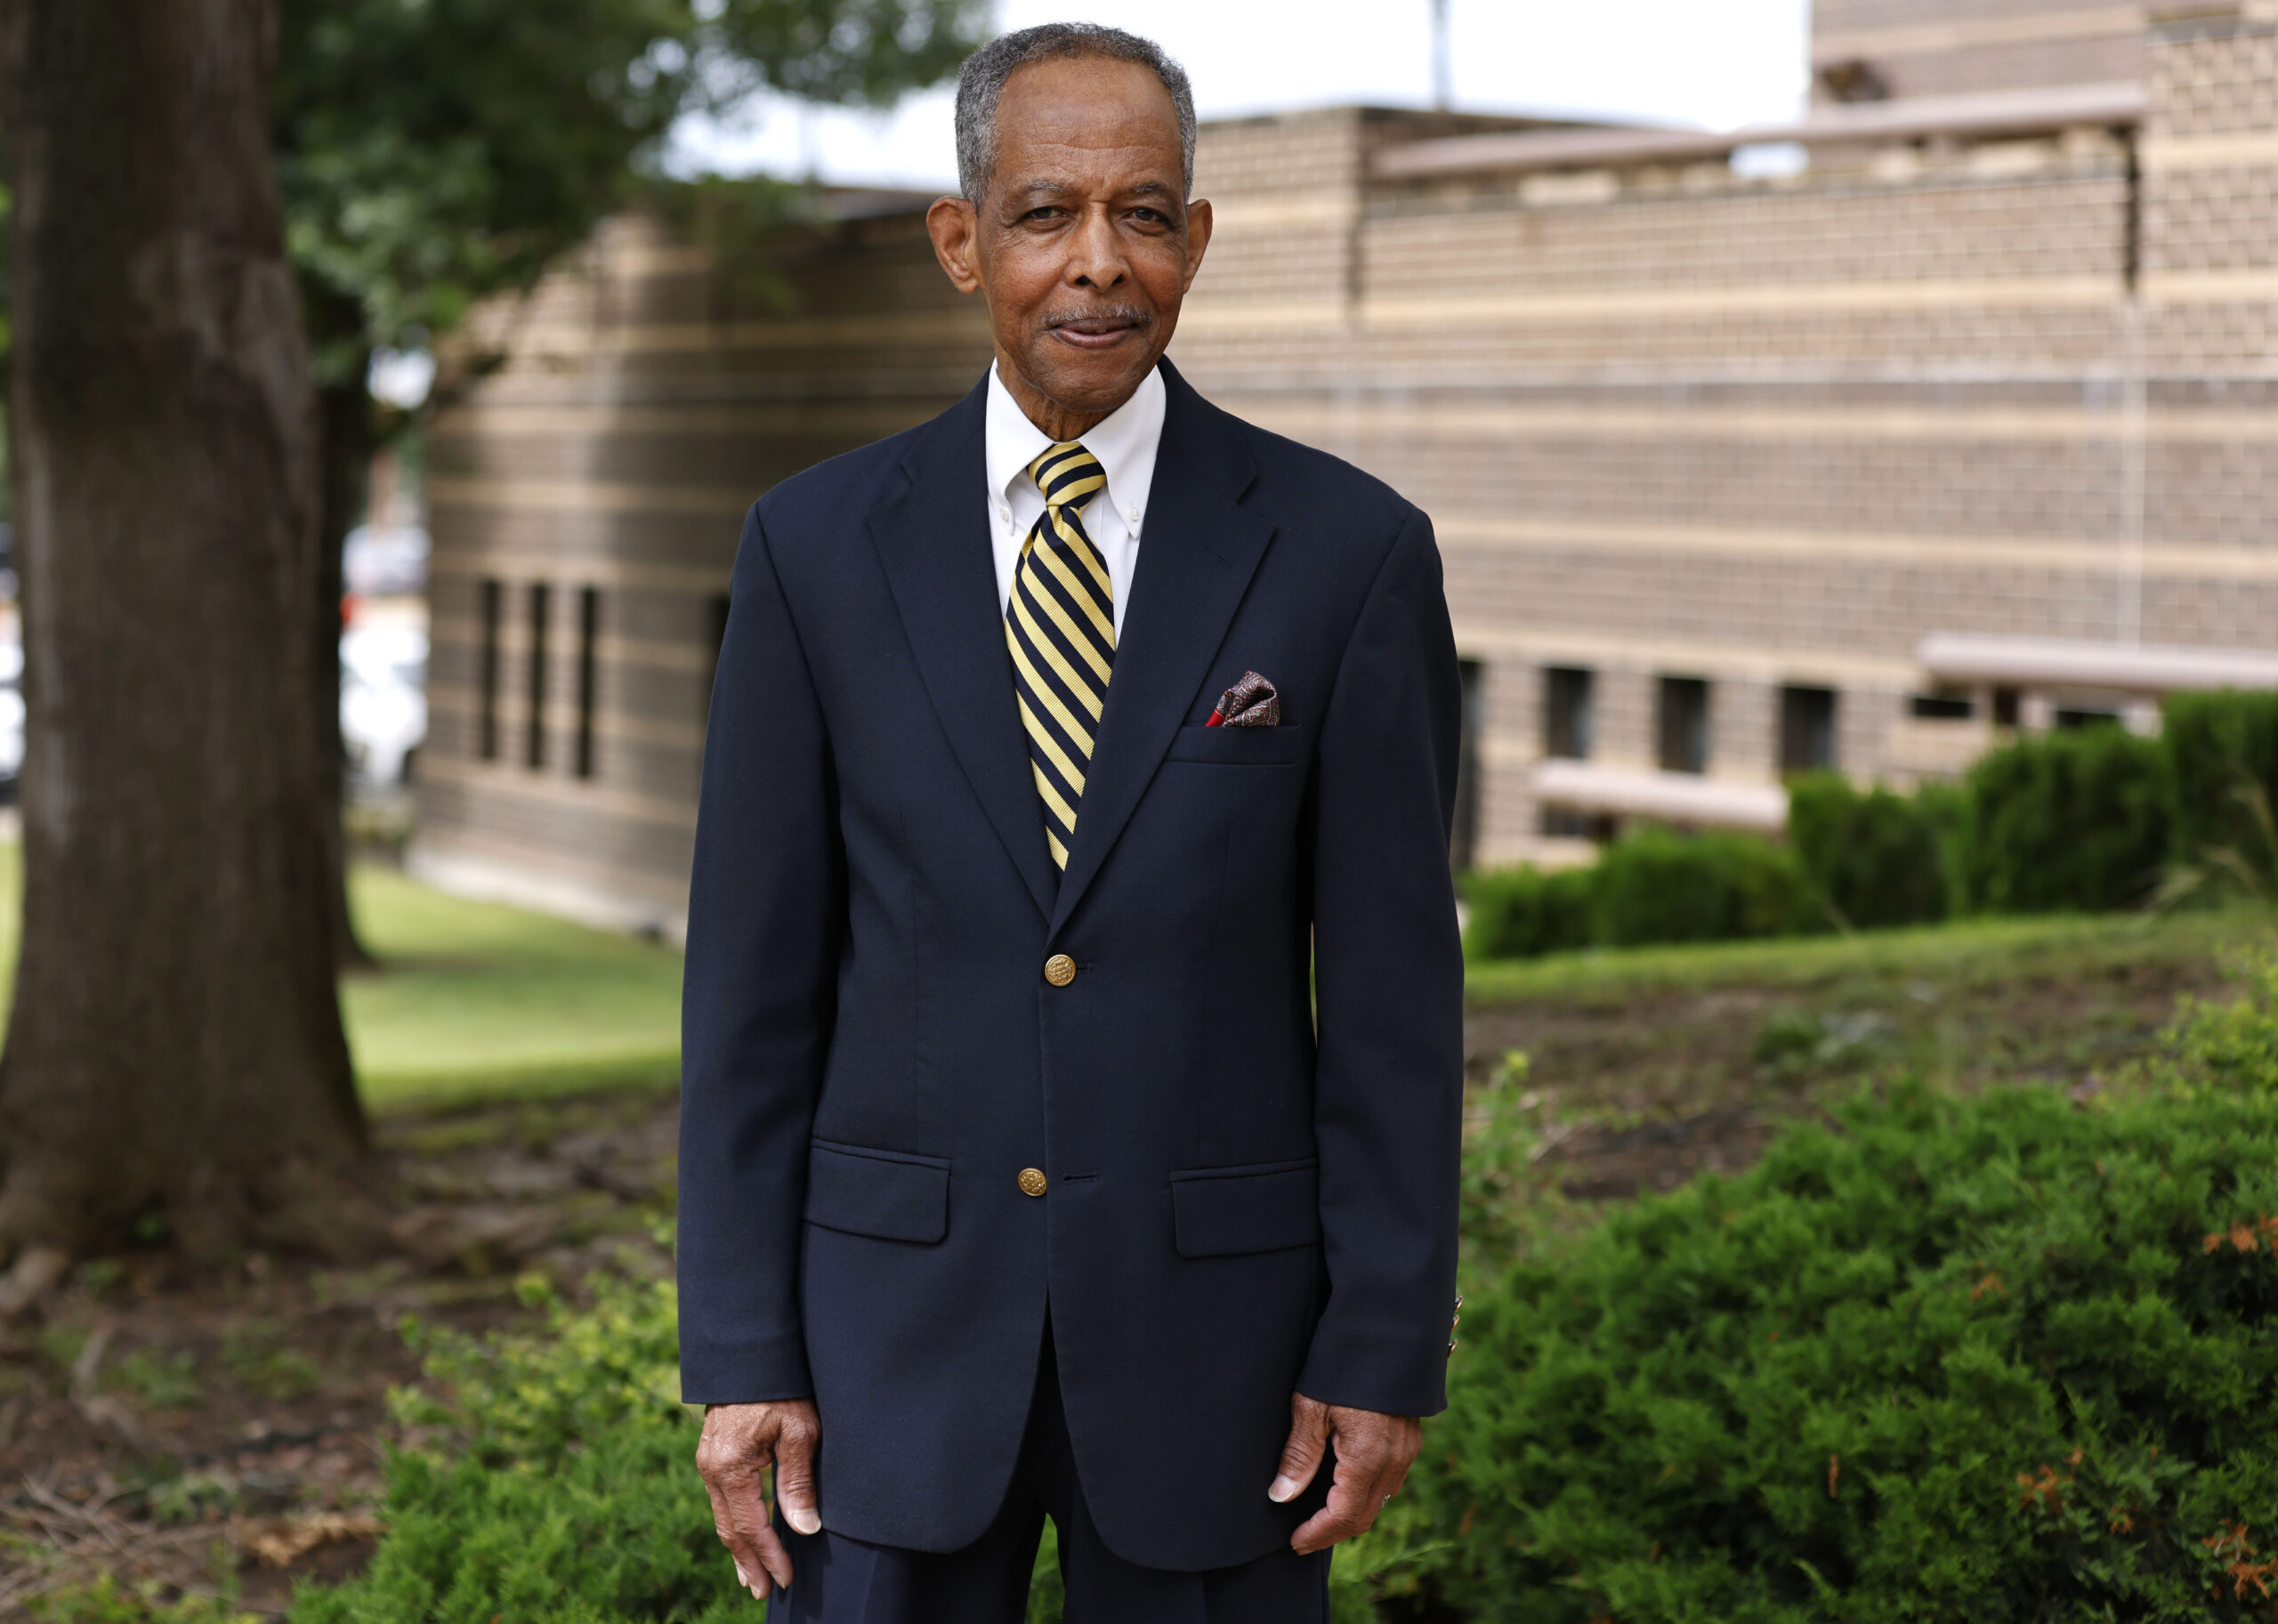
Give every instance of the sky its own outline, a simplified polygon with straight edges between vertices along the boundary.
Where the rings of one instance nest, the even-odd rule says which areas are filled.
[[[1453,101],[1458,110],[1592,116],[1721,129],[1793,117],[1805,103],[1807,0],[1450,0]],[[1431,0],[998,0],[998,26],[1008,29],[1069,17],[1120,26],[1153,37],[1188,69],[1202,119],[1349,103],[1423,107],[1432,101]],[[779,99],[758,99],[736,119],[686,119],[675,133],[672,169],[810,175],[832,183],[947,186],[954,180],[950,93],[945,88],[912,97],[887,115],[805,109]]]

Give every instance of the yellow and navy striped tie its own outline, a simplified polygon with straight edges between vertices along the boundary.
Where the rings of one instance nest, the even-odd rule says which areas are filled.
[[[1020,708],[1035,777],[1045,808],[1048,846],[1056,870],[1065,870],[1112,667],[1115,649],[1112,591],[1104,561],[1083,528],[1079,511],[1107,482],[1101,464],[1078,442],[1054,443],[1030,465],[1029,473],[1045,497],[1046,510],[1025,540],[1007,607],[1006,624]]]

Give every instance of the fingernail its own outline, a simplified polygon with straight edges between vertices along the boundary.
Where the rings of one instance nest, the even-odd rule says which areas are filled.
[[[752,1581],[739,1562],[734,1563],[739,1582],[744,1588],[750,1589]]]
[[[1277,1503],[1283,1503],[1293,1498],[1297,1491],[1297,1483],[1286,1475],[1280,1475],[1274,1480],[1268,1491],[1269,1499]]]
[[[820,1531],[820,1524],[818,1514],[811,1508],[794,1508],[787,1510],[787,1519],[796,1531],[804,1535],[812,1535]]]

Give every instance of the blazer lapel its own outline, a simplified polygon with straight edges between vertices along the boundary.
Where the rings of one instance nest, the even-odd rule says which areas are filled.
[[[1165,361],[1160,363],[1167,390],[1166,416],[1134,580],[1067,867],[1049,915],[1054,933],[1066,922],[1119,836],[1173,740],[1275,529],[1270,521],[1239,506],[1238,499],[1255,477],[1255,467],[1238,432]]]
[[[902,463],[903,484],[886,492],[869,513],[868,523],[935,713],[966,778],[1041,913],[1051,917],[1054,888],[1040,804],[1018,714],[988,524],[984,450],[986,378],[980,387],[917,435]]]

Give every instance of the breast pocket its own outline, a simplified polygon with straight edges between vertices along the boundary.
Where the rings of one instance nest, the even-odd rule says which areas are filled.
[[[1222,725],[1217,727],[1191,726],[1180,728],[1165,759],[1175,761],[1248,766],[1288,766],[1303,763],[1306,752],[1305,731],[1298,725],[1241,728]]]

